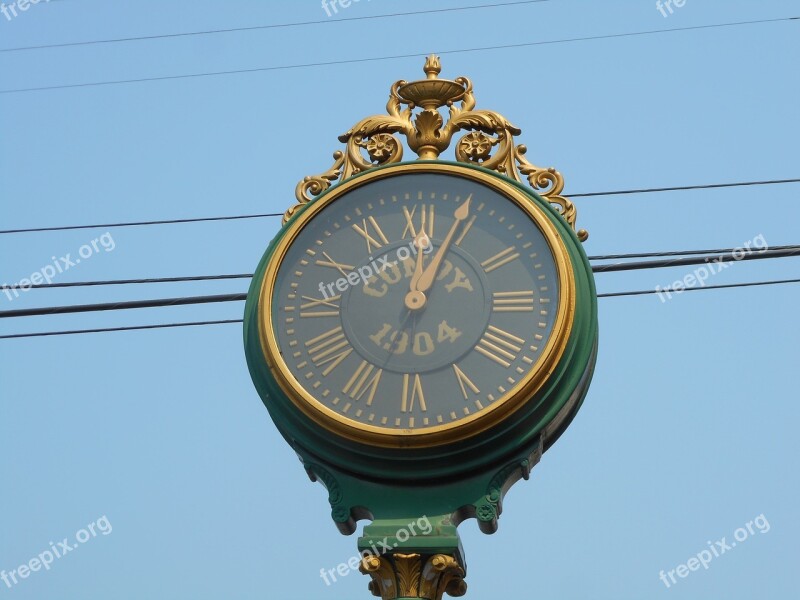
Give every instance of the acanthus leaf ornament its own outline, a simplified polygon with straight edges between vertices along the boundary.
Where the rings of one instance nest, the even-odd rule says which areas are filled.
[[[296,187],[297,204],[286,211],[282,220],[285,225],[299,208],[327,190],[337,181],[344,181],[357,174],[381,166],[401,162],[403,157],[403,144],[398,134],[404,136],[409,147],[421,160],[437,159],[450,145],[454,136],[461,131],[466,132],[455,145],[455,157],[458,162],[477,165],[500,173],[522,183],[524,179],[562,215],[572,228],[576,228],[577,211],[573,203],[563,195],[564,178],[556,169],[538,167],[525,158],[527,147],[514,141],[521,131],[500,114],[489,110],[474,110],[475,104],[471,81],[464,76],[452,80],[438,79],[441,68],[439,58],[431,54],[426,61],[424,68],[427,79],[412,82],[398,81],[391,86],[386,115],[374,115],[363,119],[338,139],[347,146],[333,154],[334,162],[330,169],[318,175],[305,177]],[[439,109],[446,106],[449,110],[449,120],[445,123]],[[577,231],[578,238],[584,242],[589,234],[582,229]]]
[[[369,588],[373,595],[385,600],[391,600],[417,598],[421,600],[441,600],[445,593],[453,597],[461,597],[467,592],[467,585],[464,580],[465,570],[453,556],[443,554],[393,553],[389,555],[368,555],[362,559],[360,569],[362,573],[370,575],[372,579]]]

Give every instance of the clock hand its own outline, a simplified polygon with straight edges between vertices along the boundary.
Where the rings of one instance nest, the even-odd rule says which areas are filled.
[[[388,350],[388,355],[381,368],[385,369],[394,356],[394,353],[398,345],[402,335],[409,323],[409,320],[413,318],[414,324],[416,321],[413,310],[408,310],[396,331],[396,335]]]
[[[414,243],[417,249],[417,257],[414,272],[410,282],[410,291],[415,291],[419,280],[423,272],[423,257],[424,253],[423,250],[428,248],[430,240],[425,232],[423,231],[415,238]]]
[[[417,282],[417,291],[425,293],[432,285],[440,265],[444,257],[448,250],[457,229],[460,223],[468,218],[469,214],[469,205],[472,197],[471,193],[464,203],[455,211],[454,215],[455,221],[449,231],[442,244],[442,245]]]
[[[425,294],[417,290],[418,283],[423,273],[423,240],[425,243],[425,250],[431,242],[426,233],[423,231],[415,238],[414,242],[417,248],[417,258],[413,275],[410,282],[410,290],[406,295],[404,301],[405,305],[410,311],[419,310],[425,305],[426,299]]]

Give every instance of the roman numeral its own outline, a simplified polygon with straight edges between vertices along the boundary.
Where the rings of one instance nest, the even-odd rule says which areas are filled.
[[[493,311],[498,312],[532,312],[534,309],[534,291],[513,291],[511,292],[499,292],[493,293]]]
[[[466,401],[468,398],[467,388],[471,390],[475,394],[481,393],[477,387],[455,363],[452,366],[464,398]]]
[[[433,204],[420,204],[413,207],[410,212],[405,205],[403,208],[406,224],[401,236],[404,240],[410,232],[411,239],[415,239],[419,233],[425,232],[429,238],[433,238],[435,214]],[[419,224],[419,229],[414,225],[415,215],[418,215],[417,219]]]
[[[481,265],[484,269],[486,273],[488,273],[499,268],[520,257],[520,254],[515,252],[515,247],[512,246],[482,262]]]
[[[475,348],[478,352],[497,363],[507,368],[510,367],[512,362],[516,360],[517,354],[521,351],[524,344],[524,340],[499,328],[490,325]]]
[[[371,406],[379,383],[383,372],[381,368],[373,373],[375,366],[363,360],[343,389],[343,392],[353,399],[358,401],[368,392],[367,405]],[[368,379],[372,373],[371,379]]]
[[[337,303],[340,299],[342,295],[338,295],[327,298],[317,298],[306,296],[300,296],[306,302],[300,305],[300,317],[335,317],[339,315],[340,307]]]
[[[315,264],[319,266],[328,267],[333,268],[337,270],[346,278],[349,271],[353,271],[355,268],[354,266],[345,264],[339,263],[331,258],[326,252],[322,252],[323,256],[328,260],[316,260]]]
[[[353,350],[345,336],[341,327],[337,327],[312,339],[305,343],[309,355],[316,367],[327,366],[322,372],[322,376],[326,376],[344,360]]]
[[[367,246],[368,253],[372,253],[373,245],[376,249],[389,242],[374,217],[371,216],[365,219],[362,219],[362,226],[360,227],[356,224],[352,225],[353,229],[365,239]],[[382,243],[378,242],[370,233],[370,224],[375,233],[380,239]]]
[[[419,373],[413,376],[413,382],[410,381],[411,377],[409,374],[403,374],[403,380],[401,412],[412,412],[416,401],[418,400],[421,411],[427,411]]]

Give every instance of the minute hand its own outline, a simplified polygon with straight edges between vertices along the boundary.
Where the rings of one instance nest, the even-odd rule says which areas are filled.
[[[448,250],[457,229],[460,223],[468,218],[469,214],[469,206],[471,199],[471,194],[463,204],[455,211],[454,215],[455,221],[451,227],[440,248],[417,282],[416,291],[425,292],[432,286],[440,265]]]

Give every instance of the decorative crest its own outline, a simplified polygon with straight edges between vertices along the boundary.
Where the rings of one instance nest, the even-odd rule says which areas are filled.
[[[575,228],[577,212],[572,202],[561,195],[564,187],[564,178],[555,168],[541,168],[529,162],[524,156],[528,150],[524,144],[515,145],[515,137],[522,132],[496,111],[476,110],[471,81],[464,76],[452,80],[440,79],[441,66],[439,57],[430,55],[425,62],[426,79],[412,82],[398,81],[391,86],[386,115],[374,115],[363,119],[338,139],[347,147],[333,153],[334,163],[325,173],[306,177],[295,187],[298,204],[286,211],[283,219],[284,225],[298,208],[324,192],[337,180],[344,181],[357,174],[374,168],[402,161],[403,145],[397,134],[403,134],[410,149],[421,159],[437,159],[450,145],[454,135],[462,131],[467,131],[455,144],[455,159],[460,162],[482,166],[522,182],[522,176],[542,196]],[[449,110],[449,119],[445,124],[439,109],[446,106]],[[588,232],[580,230],[576,233],[581,241],[588,239]]]

